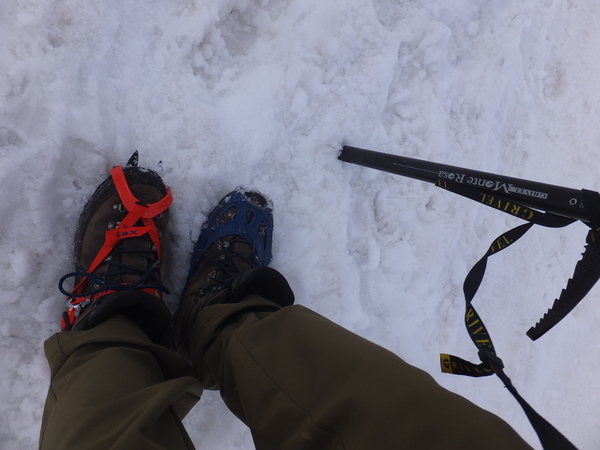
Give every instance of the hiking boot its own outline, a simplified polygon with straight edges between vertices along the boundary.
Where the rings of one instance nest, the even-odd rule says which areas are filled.
[[[271,260],[273,225],[272,207],[265,197],[257,191],[249,191],[239,187],[223,198],[209,216],[202,229],[191,258],[191,265],[183,295],[175,318],[172,339],[172,345],[178,352],[189,355],[190,346],[188,341],[196,318],[202,309],[212,304],[239,302],[249,295],[258,294],[282,306],[293,305],[294,297],[292,291],[284,277],[274,269],[267,267]]]
[[[137,167],[137,151],[126,167],[117,166],[110,171],[111,175],[99,186],[86,205],[80,217],[75,240],[76,270],[62,277],[59,283],[59,290],[68,297],[67,310],[63,315],[61,325],[62,331],[90,329],[116,314],[121,314],[139,324],[155,342],[167,343],[170,314],[162,299],[162,293],[169,292],[162,282],[162,259],[167,231],[168,208],[172,202],[172,193],[155,172]],[[72,292],[67,292],[63,285],[68,278],[74,278],[75,287]]]

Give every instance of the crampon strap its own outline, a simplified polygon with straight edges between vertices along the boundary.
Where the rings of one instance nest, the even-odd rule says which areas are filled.
[[[463,287],[466,304],[465,322],[466,328],[472,341],[477,348],[481,364],[476,364],[448,354],[441,354],[441,367],[443,372],[474,377],[483,377],[496,374],[520,405],[534,428],[545,450],[568,450],[575,449],[573,444],[532,408],[520,395],[504,371],[504,364],[497,354],[489,334],[481,318],[471,303],[484,277],[488,258],[510,246],[520,238],[535,224],[555,228],[567,226],[576,220],[534,210],[498,195],[493,195],[462,184],[439,179],[437,186],[446,189],[517,217],[528,222],[506,232],[494,240],[486,253],[475,265],[467,275]],[[586,293],[581,293],[582,298]]]
[[[171,189],[167,187],[167,193],[162,199],[153,204],[141,205],[138,200],[131,191],[121,166],[120,165],[113,168],[110,172],[118,194],[127,214],[115,229],[106,231],[104,244],[87,270],[85,275],[73,290],[68,297],[67,310],[61,319],[61,327],[63,331],[71,329],[81,310],[99,298],[118,291],[132,288],[136,288],[137,284],[114,286],[110,289],[90,294],[83,293],[90,279],[94,279],[93,273],[108,256],[122,239],[140,237],[147,233],[157,251],[158,261],[150,270],[158,270],[162,256],[159,235],[153,219],[160,214],[167,210],[173,201]],[[148,287],[140,289],[153,295],[160,295],[156,287]],[[141,220],[142,226],[135,226]]]

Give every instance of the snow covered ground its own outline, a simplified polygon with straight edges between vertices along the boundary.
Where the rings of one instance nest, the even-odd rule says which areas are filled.
[[[79,212],[107,171],[139,149],[142,165],[153,168],[162,160],[162,176],[174,191],[172,264],[166,275],[175,294],[166,299],[173,306],[181,288],[192,243],[213,203],[238,184],[256,187],[271,197],[275,206],[274,266],[287,275],[300,302],[431,373],[442,385],[503,417],[536,448],[540,446],[522,411],[497,378],[473,379],[440,374],[437,354],[447,352],[476,361],[476,354],[462,323],[463,308],[462,279],[496,236],[520,221],[421,182],[339,162],[337,158],[342,143],[560,185],[599,190],[597,157],[600,144],[600,4],[592,0],[415,1],[375,0],[141,0],[93,2],[70,0],[1,0],[0,5],[0,237],[0,395],[0,449],[34,449],[50,373],[42,353],[42,342],[56,330],[65,301],[55,288],[58,278],[71,269],[72,239]],[[582,449],[600,449],[597,421],[600,387],[600,291],[596,287],[570,316],[535,344],[523,334],[550,306],[568,279],[583,247],[586,227],[577,223],[563,230],[534,229],[512,248],[491,259],[486,277],[475,302],[515,385],[532,405]],[[185,422],[198,449],[253,449],[250,433],[225,407],[217,394],[207,392]]]

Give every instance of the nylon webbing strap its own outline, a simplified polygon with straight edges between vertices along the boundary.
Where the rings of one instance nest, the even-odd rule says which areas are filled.
[[[441,354],[441,367],[443,372],[474,377],[482,377],[496,374],[522,407],[545,449],[550,450],[575,449],[573,445],[557,430],[534,410],[520,395],[504,371],[504,364],[497,354],[489,334],[481,318],[471,303],[483,279],[489,257],[512,245],[519,239],[535,224],[550,227],[565,227],[576,220],[534,210],[498,195],[446,180],[438,180],[437,186],[479,202],[529,222],[504,233],[494,240],[483,257],[477,262],[467,275],[463,287],[466,305],[466,310],[464,318],[467,331],[478,352],[481,363],[477,364],[448,354]]]

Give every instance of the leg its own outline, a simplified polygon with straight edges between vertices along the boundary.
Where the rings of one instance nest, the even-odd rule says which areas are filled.
[[[44,412],[40,446],[49,449],[65,448],[176,449],[193,447],[180,421],[201,395],[201,386],[187,363],[161,344],[168,342],[171,316],[160,295],[169,290],[163,285],[161,273],[163,248],[167,234],[168,208],[172,200],[171,192],[156,173],[138,168],[135,153],[125,168],[117,166],[91,197],[80,217],[75,239],[76,269],[61,279],[59,286],[69,301],[62,323],[62,332],[50,338],[44,346],[51,369],[51,384]],[[69,292],[62,287],[67,278],[75,278],[74,289]]]
[[[87,331],[75,331],[56,334],[46,341],[45,350],[51,369],[51,383],[43,416],[40,449],[156,449],[194,449],[180,421],[201,396],[202,388],[187,362],[165,347],[153,343],[144,331],[135,324],[122,316],[116,316]]]
[[[258,449],[344,449],[453,448],[457,449],[482,448],[515,449],[530,448],[505,422],[464,399],[441,388],[429,375],[409,365],[390,352],[347,331],[306,308],[293,306],[293,293],[281,275],[269,267],[272,229],[272,212],[266,199],[257,192],[235,191],[224,198],[211,214],[198,239],[186,288],[175,322],[175,345],[179,351],[190,354],[196,372],[206,388],[218,388],[230,410],[250,427]]]
[[[340,327],[316,313],[299,306],[281,307],[258,296],[250,296],[240,303],[207,306],[200,313],[192,336],[192,352],[196,370],[207,378],[214,378],[228,407],[251,428],[257,449],[400,449],[463,449],[476,448],[518,449],[530,448],[505,422],[461,397],[442,388],[426,373],[409,365],[390,352]]]

